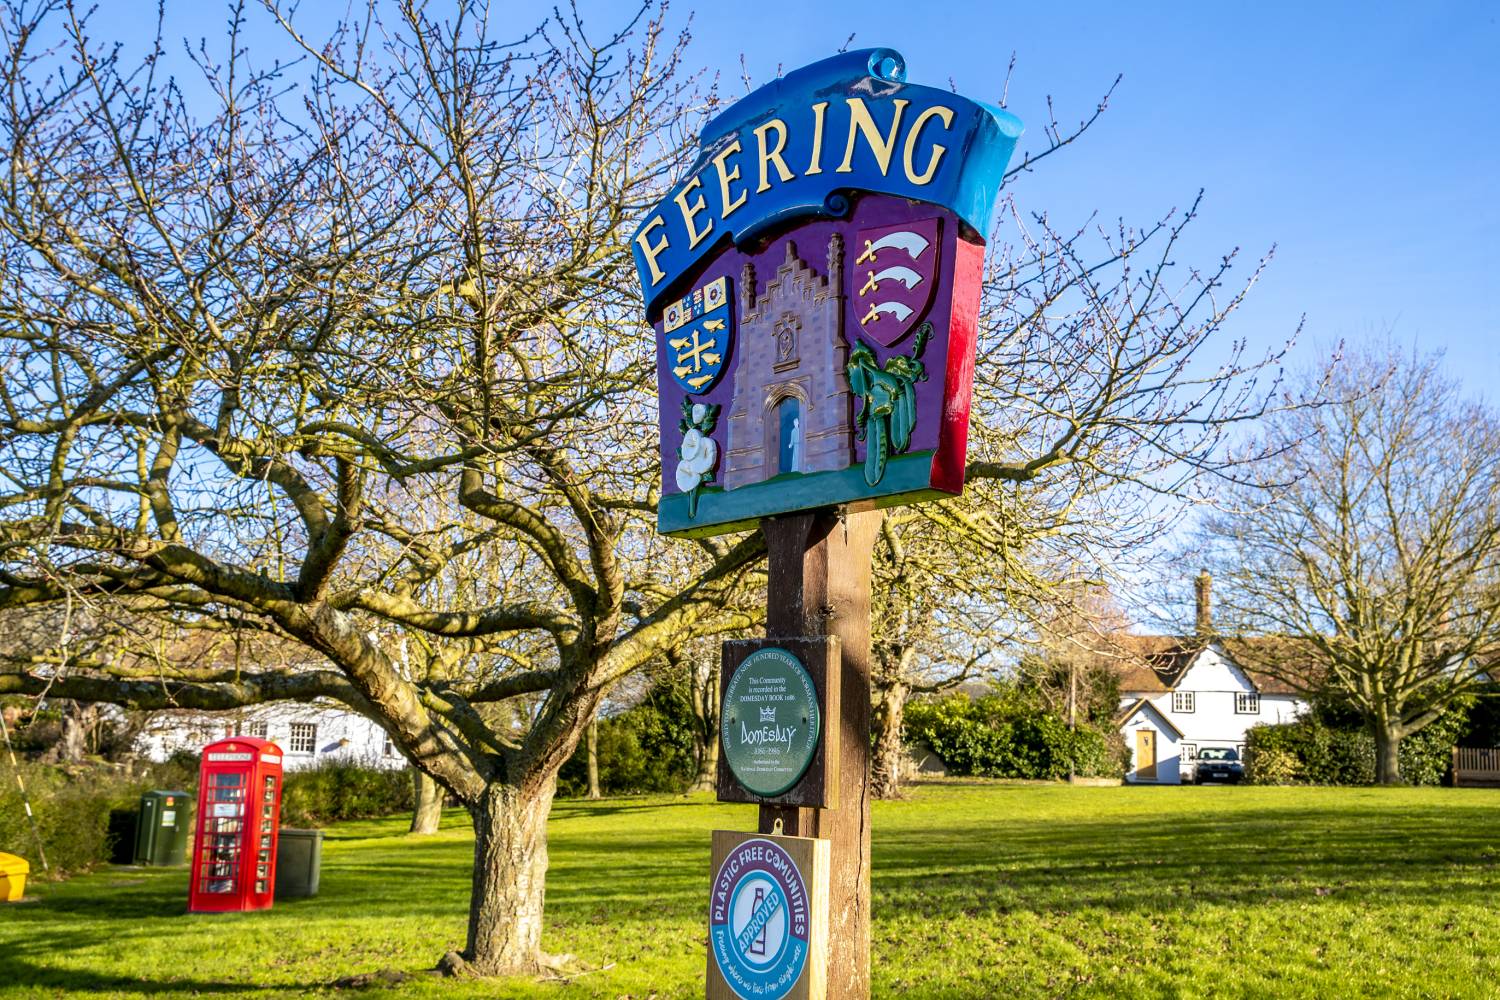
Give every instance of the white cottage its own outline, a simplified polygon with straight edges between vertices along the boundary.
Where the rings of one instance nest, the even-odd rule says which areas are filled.
[[[1286,681],[1242,667],[1228,649],[1255,643],[1255,639],[1226,642],[1212,637],[1209,615],[1209,579],[1205,573],[1196,580],[1199,637],[1130,636],[1135,662],[1122,671],[1120,728],[1130,754],[1127,782],[1169,784],[1190,781],[1198,751],[1207,747],[1232,747],[1242,754],[1250,726],[1289,722],[1306,709],[1308,704]]]
[[[207,742],[238,735],[274,740],[284,750],[284,766],[290,770],[308,769],[324,761],[339,760],[371,767],[398,769],[407,763],[380,725],[336,702],[320,700],[308,703],[274,702],[228,712],[166,711],[154,714],[137,739],[137,752],[150,760],[163,761],[176,751],[198,752]]]

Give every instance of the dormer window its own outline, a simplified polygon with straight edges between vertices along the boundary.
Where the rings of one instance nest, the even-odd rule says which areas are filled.
[[[1195,699],[1194,692],[1174,691],[1172,695],[1172,712],[1186,714],[1195,712]]]

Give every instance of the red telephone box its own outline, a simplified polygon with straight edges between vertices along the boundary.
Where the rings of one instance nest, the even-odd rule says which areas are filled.
[[[234,737],[209,744],[203,749],[198,798],[198,821],[194,844],[189,912],[220,912],[271,908],[273,900],[282,775],[282,750],[274,743],[258,738]]]

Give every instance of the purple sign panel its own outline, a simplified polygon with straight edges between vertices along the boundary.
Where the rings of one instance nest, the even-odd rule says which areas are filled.
[[[637,264],[656,341],[663,481],[657,527],[666,534],[705,535],[752,528],[763,516],[844,505],[862,510],[962,492],[985,233],[1002,173],[1021,127],[1006,113],[943,91],[906,84],[904,63],[889,49],[844,54],[790,74],[738,102],[705,129],[700,155],[686,177],[643,221],[634,238]]]

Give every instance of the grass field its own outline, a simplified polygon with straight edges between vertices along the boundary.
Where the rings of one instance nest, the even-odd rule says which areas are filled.
[[[906,802],[877,803],[874,818],[874,971],[876,996],[924,998],[993,997],[1500,997],[1500,792],[1458,789],[1106,788],[956,783],[919,787]],[[692,797],[557,803],[552,817],[547,947],[604,968],[568,982],[455,982],[424,972],[462,936],[470,853],[466,823],[454,813],[436,838],[407,839],[403,819],[343,825],[328,831],[320,896],[254,915],[186,916],[186,872],[113,868],[56,885],[36,885],[37,902],[0,908],[0,997],[106,995],[555,997],[645,1000],[702,996],[709,830],[752,828],[755,810]],[[408,974],[398,985],[335,989],[338,978],[384,970]]]

